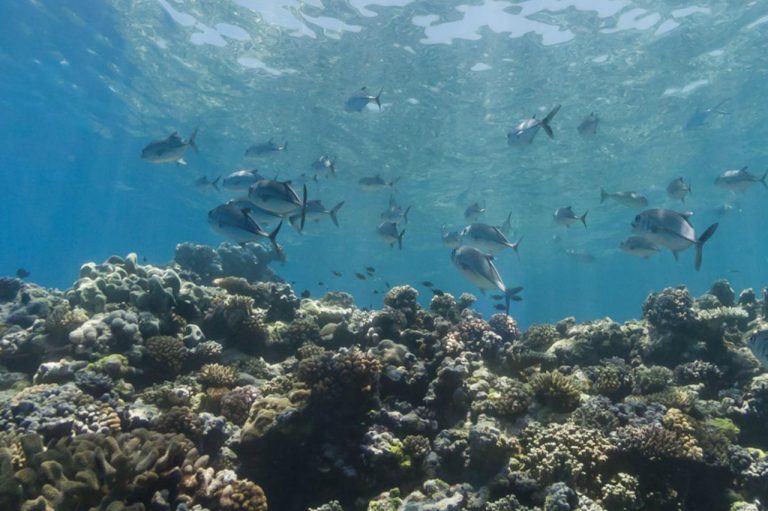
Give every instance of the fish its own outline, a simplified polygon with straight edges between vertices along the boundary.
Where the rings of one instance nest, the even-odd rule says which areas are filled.
[[[455,248],[459,246],[461,241],[461,232],[457,230],[448,230],[445,224],[441,228],[441,239],[444,245],[451,248]]]
[[[507,217],[500,227],[499,225],[499,229],[503,234],[507,235],[510,233],[511,229],[511,218],[512,212],[510,211]]]
[[[204,191],[209,188],[213,188],[216,192],[220,191],[218,184],[221,178],[221,175],[212,181],[207,178],[207,176],[203,176],[199,178],[194,182],[195,187],[202,191]]]
[[[222,204],[209,211],[208,216],[208,222],[211,227],[216,233],[240,243],[254,241],[261,237],[268,238],[277,253],[282,252],[276,242],[276,237],[279,232],[282,225],[282,220],[272,232],[268,233],[263,230],[249,215],[249,210],[239,208],[231,204]]]
[[[365,269],[366,272],[371,273],[375,273],[376,269],[374,267],[370,266],[366,266]]]
[[[325,286],[325,283],[322,281],[318,281],[318,286]]]
[[[478,223],[472,223],[464,228],[461,233],[461,240],[463,244],[474,247],[489,253],[494,253],[507,248],[511,248],[519,255],[518,248],[522,238],[514,243],[510,242],[498,227],[492,226],[488,224]]]
[[[679,177],[671,181],[666,188],[667,194],[670,198],[678,199],[684,204],[686,195],[691,193],[691,188],[690,183],[685,182],[683,177]]]
[[[574,260],[581,263],[593,263],[597,262],[597,258],[593,255],[588,252],[580,250],[572,249],[567,249],[563,251],[565,254]]]
[[[430,281],[426,281],[426,280],[421,282],[422,285],[428,288],[430,288],[434,287],[434,284]]]
[[[18,278],[23,280],[31,275],[31,273],[27,270],[23,268],[18,268],[15,273],[17,277]]]
[[[747,165],[740,169],[728,170],[721,173],[715,180],[715,185],[721,188],[737,192],[743,192],[755,183],[762,183],[764,187],[768,188],[768,184],[765,179],[768,177],[768,170],[760,177],[755,176],[747,171]]]
[[[344,105],[347,112],[360,112],[367,107],[368,104],[375,103],[381,111],[381,104],[380,100],[383,89],[380,89],[377,95],[372,97],[365,86],[350,95],[346,100]]]
[[[505,299],[503,295],[495,294],[493,295],[491,295],[491,299],[492,299],[497,301]]]
[[[655,244],[641,236],[630,236],[622,241],[619,246],[620,249],[628,254],[647,259],[656,253],[660,252],[660,248]]]
[[[435,296],[441,296],[445,294],[444,291],[441,290],[436,288],[432,288],[431,291],[434,297]]]
[[[578,133],[582,136],[587,137],[596,135],[599,122],[599,117],[595,112],[591,112],[589,115],[584,118],[577,128]]]
[[[257,143],[252,145],[246,149],[245,154],[246,157],[260,157],[269,155],[287,150],[287,141],[282,144],[284,145],[279,145],[275,143],[273,138],[270,138],[266,143]]]
[[[520,301],[521,299],[518,294],[523,288],[521,287],[507,288],[501,278],[493,262],[494,258],[493,255],[484,253],[476,248],[467,246],[461,246],[452,250],[451,259],[453,263],[467,279],[481,289],[482,294],[487,290],[500,290],[504,295],[506,305],[505,309],[508,314],[509,308],[510,301]]]
[[[561,207],[556,209],[553,215],[554,220],[557,224],[569,227],[574,223],[578,221],[582,222],[585,228],[587,227],[586,221],[587,211],[581,216],[577,216],[570,205],[566,207]]]
[[[174,163],[186,165],[186,162],[183,157],[187,149],[191,146],[197,154],[198,150],[195,140],[198,131],[196,127],[187,141],[185,141],[175,131],[165,139],[153,142],[144,147],[141,154],[141,158],[151,163],[159,164],[166,163]]]
[[[336,177],[336,168],[334,159],[327,155],[320,155],[311,165],[312,169],[317,172],[321,172],[330,171],[332,177]]]
[[[381,223],[377,227],[377,233],[385,242],[392,246],[397,243],[399,249],[402,250],[402,238],[405,233],[405,229],[398,233],[398,228],[397,223],[386,221]]]
[[[689,130],[697,128],[703,125],[714,112],[722,115],[730,115],[730,112],[719,111],[719,108],[725,103],[731,99],[727,97],[715,106],[704,110],[697,110],[688,120],[682,130]]]
[[[240,197],[231,199],[226,203],[241,209],[249,209],[249,216],[255,220],[260,225],[267,225],[274,224],[280,221],[282,217],[271,212],[262,209],[252,203],[248,197]]]
[[[480,203],[476,202],[467,207],[464,212],[464,217],[467,222],[476,222],[479,218],[486,210],[484,204],[481,208]]]
[[[393,196],[390,196],[389,207],[381,213],[380,217],[381,219],[397,223],[402,223],[400,222],[408,223],[408,214],[411,208],[411,205],[404,209],[398,205]]]
[[[494,308],[495,310],[504,311],[506,310],[506,308],[505,304],[497,303],[499,304],[494,304]]]
[[[310,291],[307,289],[306,289],[301,292],[301,298],[305,298],[305,299],[310,297]],[[321,285],[320,282],[319,284]]]
[[[355,272],[354,274],[357,279],[360,280],[366,280],[366,276],[358,272]]]
[[[239,170],[231,173],[223,178],[221,184],[222,188],[228,191],[241,192],[248,191],[249,187],[257,182],[265,179],[259,172],[257,168],[252,170]]]
[[[715,210],[718,216],[723,217],[728,216],[734,213],[739,213],[742,211],[741,208],[736,205],[726,203],[721,205]]]
[[[550,126],[550,123],[559,110],[562,105],[556,105],[547,115],[544,119],[540,120],[536,119],[535,115],[518,123],[514,129],[508,132],[507,137],[507,142],[510,147],[520,147],[528,145],[532,143],[540,128],[543,128],[549,138],[554,139],[554,134]]]
[[[342,277],[342,273],[337,271],[332,271],[332,274],[337,277]]]
[[[385,285],[387,288],[391,288],[391,286],[389,282],[385,281]]]
[[[379,293],[379,291],[377,290],[373,290],[373,294],[374,294],[378,295]]]
[[[284,182],[273,180],[260,180],[249,187],[248,194],[249,200],[259,207],[278,215],[289,215],[300,209],[299,230],[303,230],[308,206],[306,185],[303,186],[303,195],[301,199],[293,189],[288,182]]]
[[[648,203],[647,198],[638,192],[628,191],[608,193],[601,187],[600,194],[600,204],[604,203],[606,199],[610,198],[622,205],[634,208],[642,208],[647,207]]]
[[[688,220],[693,213],[689,212],[681,213],[666,209],[650,209],[636,215],[631,225],[635,232],[654,244],[670,249],[677,261],[679,253],[693,245],[696,249],[695,262],[695,269],[699,272],[702,261],[702,250],[704,245],[711,237],[718,227],[718,223],[711,224],[698,239],[696,238],[695,230]]]
[[[388,187],[392,188],[399,181],[400,177],[398,177],[391,181],[386,181],[377,174],[376,175],[362,178],[358,180],[358,185],[365,191],[375,191],[387,188]]]
[[[768,366],[768,330],[762,330],[752,334],[747,341],[747,346],[753,354],[763,365]]]
[[[338,212],[345,203],[344,200],[340,202],[330,210],[327,210],[320,200],[312,200],[307,202],[306,209],[306,220],[318,222],[325,216],[329,216],[336,227],[339,227],[337,215]],[[289,217],[289,222],[296,228],[298,228],[298,223],[301,219],[302,214],[296,214]]]

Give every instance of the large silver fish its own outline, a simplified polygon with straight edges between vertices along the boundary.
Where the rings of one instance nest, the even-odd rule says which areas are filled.
[[[387,187],[392,188],[399,181],[400,177],[395,178],[391,181],[385,181],[378,173],[374,176],[364,177],[358,180],[358,184],[363,190],[368,191],[375,191],[387,188]]]
[[[642,236],[630,236],[620,243],[619,248],[626,253],[637,257],[648,258],[660,251],[659,247]]]
[[[377,226],[377,234],[388,244],[392,247],[396,242],[399,249],[402,249],[402,238],[405,233],[405,229],[399,232],[397,224],[393,222],[386,221],[381,223]]]
[[[553,215],[554,220],[557,224],[569,227],[574,223],[581,221],[586,229],[587,225],[586,222],[587,210],[582,216],[577,216],[570,205],[566,207],[561,207],[556,209]]]
[[[536,119],[535,115],[528,119],[522,121],[512,130],[507,135],[508,146],[519,147],[528,145],[532,143],[540,128],[543,128],[548,137],[553,139],[554,135],[550,125],[550,123],[559,110],[562,105],[556,105],[547,115],[544,119],[540,120]]]
[[[690,223],[689,219],[691,212],[680,213],[666,209],[650,209],[636,215],[632,223],[633,230],[638,234],[654,244],[665,247],[672,251],[676,260],[679,253],[693,245],[696,249],[695,264],[696,271],[700,270],[702,259],[702,249],[704,244],[714,233],[718,227],[717,223],[710,225],[698,239],[696,236],[694,228]]]
[[[462,237],[461,239],[463,244],[469,246],[491,253],[495,253],[506,248],[511,248],[517,253],[521,239],[514,243],[510,242],[498,227],[482,223],[472,223],[464,228],[461,233]]]
[[[250,186],[261,180],[266,179],[261,175],[259,173],[257,168],[252,170],[239,170],[231,173],[223,178],[221,185],[225,190],[239,192],[243,192],[248,190]]]
[[[284,182],[272,180],[261,180],[250,186],[248,193],[249,200],[259,207],[263,209],[282,216],[290,215],[300,209],[300,230],[303,230],[305,222],[307,207],[307,188],[305,184],[303,187],[303,198],[299,198],[298,194],[295,192],[288,182]]]
[[[451,254],[451,259],[456,268],[471,282],[481,289],[481,291],[484,295],[486,290],[498,290],[504,293],[506,304],[506,310],[508,315],[510,301],[519,301],[522,299],[517,295],[523,288],[519,287],[508,289],[501,278],[493,262],[494,258],[493,255],[485,253],[476,248],[467,246],[461,246],[454,249]]]
[[[638,192],[628,191],[608,193],[601,187],[600,194],[600,204],[604,203],[606,199],[611,199],[618,203],[628,207],[637,208],[642,208],[647,206],[648,202],[647,198]]]
[[[683,128],[685,130],[689,130],[694,129],[703,125],[714,112],[722,115],[730,115],[730,112],[726,112],[718,109],[730,99],[726,98],[715,106],[704,110],[697,110],[687,121]]]
[[[321,200],[312,200],[307,202],[306,213],[306,220],[315,222],[319,222],[324,216],[329,216],[336,227],[339,227],[337,214],[345,202],[343,201],[337,204],[330,211],[322,204]],[[293,227],[297,228],[301,218],[301,214],[297,214],[289,216],[289,221]]]
[[[588,116],[583,119],[583,120],[577,128],[578,133],[582,136],[587,137],[596,135],[599,122],[599,117],[595,112],[591,112]]]
[[[748,338],[747,345],[753,354],[764,366],[768,366],[768,330],[761,330],[753,334]]]
[[[189,147],[193,148],[195,152],[199,152],[195,142],[195,138],[198,131],[196,127],[187,141],[184,141],[178,134],[178,132],[174,132],[165,139],[153,142],[144,147],[142,151],[141,158],[151,163],[159,164],[166,163],[174,163],[186,165],[186,161],[183,158],[184,153]]]
[[[389,205],[387,209],[380,214],[380,219],[396,223],[402,223],[400,222],[408,223],[408,214],[411,208],[411,205],[404,209],[396,203],[394,196],[390,196]]]
[[[281,221],[270,234],[263,230],[249,215],[250,210],[246,208],[240,209],[234,204],[229,203],[218,206],[208,212],[208,222],[212,229],[219,234],[225,237],[240,243],[254,241],[261,237],[269,239],[275,249],[276,252],[281,252],[276,242],[276,237],[282,225]]]
[[[273,213],[265,210],[257,206],[246,196],[244,197],[240,197],[229,200],[227,203],[239,209],[245,209],[249,210],[249,216],[255,220],[260,225],[270,225],[275,224],[282,220],[282,216]]]
[[[755,176],[747,171],[747,165],[740,169],[726,170],[717,177],[715,181],[716,186],[736,192],[743,192],[755,183],[762,183],[764,187],[768,188],[768,183],[765,181],[768,176],[768,171],[761,177]]]
[[[282,145],[277,145],[271,137],[266,143],[257,143],[252,145],[246,149],[245,154],[246,157],[259,157],[266,156],[283,151],[287,150],[287,141]]]
[[[367,87],[362,87],[361,89],[351,94],[345,101],[345,110],[349,112],[360,112],[367,107],[368,104],[375,103],[381,110],[381,104],[380,100],[383,89],[380,89],[376,96],[372,96],[367,89]]]
[[[473,222],[477,221],[482,214],[486,211],[485,206],[481,207],[479,203],[475,202],[467,207],[464,212],[464,217],[467,222]]]
[[[679,177],[671,181],[668,185],[666,190],[667,194],[670,198],[677,199],[684,203],[686,195],[691,193],[691,187],[689,183],[685,182],[683,177]]]

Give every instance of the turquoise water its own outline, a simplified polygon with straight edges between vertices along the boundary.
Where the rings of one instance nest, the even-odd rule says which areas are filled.
[[[745,166],[760,177],[766,166],[766,59],[768,8],[764,3],[553,0],[458,2],[392,0],[310,1],[33,1],[5,2],[0,28],[0,176],[2,180],[0,275],[24,266],[41,285],[69,288],[81,263],[135,251],[155,264],[171,260],[177,243],[191,241],[215,245],[224,240],[208,229],[206,212],[231,196],[200,192],[192,183],[203,175],[212,178],[255,165],[267,176],[295,180],[323,153],[336,156],[339,177],[309,182],[309,196],[331,206],[344,199],[337,229],[328,221],[308,225],[302,236],[286,225],[278,238],[289,259],[274,269],[298,289],[320,294],[327,288],[351,291],[361,306],[380,306],[384,285],[430,281],[444,291],[480,293],[450,264],[450,250],[440,243],[440,225],[463,226],[463,209],[474,201],[485,201],[487,223],[499,224],[512,212],[513,241],[523,236],[519,260],[508,250],[497,255],[498,268],[507,285],[526,288],[511,313],[524,325],[574,315],[580,320],[608,316],[618,320],[639,316],[639,304],[651,290],[685,283],[698,295],[718,278],[728,278],[736,289],[762,286],[768,279],[764,222],[768,212],[768,193],[758,184],[740,195],[713,186],[720,172]],[[676,262],[668,251],[643,261],[618,250],[637,211],[609,201],[600,205],[600,188],[644,192],[652,207],[682,208],[664,193],[669,180],[684,175],[694,190],[685,205],[699,234],[715,220],[721,225],[705,248],[703,270],[695,272],[691,248]],[[388,247],[374,233],[390,193],[360,191],[357,180],[379,173],[386,179],[398,178],[396,200],[412,207],[401,251]],[[143,146],[176,130],[185,138],[198,126],[199,154],[187,153],[188,166],[152,165],[139,158]],[[564,105],[553,121],[554,141],[540,133],[530,147],[508,148],[505,132],[534,113],[540,118],[556,104]],[[360,113],[344,112],[344,99],[364,85],[375,91],[383,87],[381,112],[374,105]],[[288,151],[255,162],[242,157],[247,146],[270,139],[289,142]],[[587,226],[560,227],[551,220],[555,208],[569,205],[588,213]],[[713,115],[698,129],[682,130],[690,116],[725,99],[728,115]],[[581,138],[575,127],[593,110],[602,120],[595,138]],[[372,265],[377,278],[360,281],[353,275]],[[478,309],[491,313],[494,301],[482,297]],[[593,256],[592,263],[566,254],[568,250]],[[420,286],[424,302],[432,294]]]

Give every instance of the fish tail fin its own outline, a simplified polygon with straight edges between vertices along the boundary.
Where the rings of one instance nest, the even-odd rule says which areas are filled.
[[[509,223],[511,222],[511,218],[512,212],[511,210],[508,214],[507,219],[506,217],[506,222],[504,223]]]
[[[719,114],[724,115],[730,115],[731,113],[732,112],[728,112],[719,110],[720,107],[727,102],[730,101],[730,98],[726,98],[719,103],[714,107],[713,106],[713,111]]]
[[[511,247],[513,249],[517,256],[518,260],[520,259],[519,248],[519,246],[523,239],[523,237],[521,236],[518,241],[512,244]]]
[[[549,124],[557,113],[561,107],[561,105],[556,105],[547,115],[541,122],[541,125],[545,131],[549,138],[554,139],[554,134]]]
[[[695,270],[699,271],[701,266],[702,260],[702,251],[704,243],[712,236],[718,227],[719,223],[715,223],[710,225],[699,238],[696,243]]]
[[[285,151],[286,149],[287,151],[288,145],[288,141],[286,140],[283,145],[281,150]]]
[[[333,177],[336,177],[337,174],[336,169],[335,162],[336,160],[334,159],[332,160],[330,160],[330,170]]]
[[[514,288],[505,290],[505,306],[506,314],[509,315],[510,301],[522,301],[522,298],[517,295],[523,290],[523,287],[518,287]]]
[[[586,219],[588,212],[589,211],[584,211],[586,212],[580,217],[579,218],[583,224],[586,229],[587,227]]]
[[[269,234],[268,238],[274,249],[276,253],[280,253],[281,250],[276,241],[276,238],[283,224],[282,218],[281,220],[273,231]]]
[[[380,111],[381,109],[381,102],[380,100],[383,89],[382,87],[376,96],[375,96],[374,100]]]
[[[768,183],[766,182],[766,178],[768,178],[768,170],[766,170],[766,171],[760,179],[760,181],[763,185],[764,187],[768,188]]]
[[[411,206],[409,206],[405,209],[403,217],[405,223],[408,223],[408,214],[411,208]]]
[[[398,236],[398,241],[397,239],[398,247],[401,251],[402,249],[402,239],[406,231],[403,228],[403,230]]]
[[[338,212],[344,204],[346,202],[342,201],[339,203],[331,209],[330,214],[331,218],[333,222],[336,227],[340,227],[339,226],[337,215]]]
[[[388,184],[394,191],[394,185],[400,180],[402,176],[398,176],[390,182]]]
[[[220,189],[218,185],[219,180],[220,182],[221,176],[218,176],[216,179],[211,182],[212,187],[218,192],[220,191]]]
[[[600,193],[600,203],[603,204],[605,200],[609,197],[609,195],[601,186]]]
[[[307,207],[307,188],[305,183],[303,186],[303,194],[301,210],[300,231],[304,231],[303,230],[305,223]]]
[[[197,154],[199,152],[198,147],[196,144],[195,139],[198,132],[198,128],[196,127],[195,127],[188,141],[188,145],[192,147]]]

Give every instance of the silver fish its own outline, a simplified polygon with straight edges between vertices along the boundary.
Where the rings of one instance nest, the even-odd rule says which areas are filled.
[[[765,172],[762,177],[758,177],[750,173],[746,170],[747,166],[742,167],[744,168],[725,171],[718,176],[715,181],[715,186],[737,192],[743,192],[755,183],[762,183],[764,187],[768,188],[768,183],[765,181],[768,176],[768,171]]]
[[[388,187],[392,188],[399,180],[401,178],[399,177],[391,181],[386,181],[378,174],[374,175],[376,176],[364,177],[358,180],[358,184],[363,190],[368,191],[375,191],[387,188]]]
[[[630,236],[621,242],[619,246],[620,249],[628,254],[639,257],[645,258],[649,258],[660,251],[660,248],[652,242],[641,236]]]
[[[141,158],[151,163],[159,164],[166,163],[174,163],[186,165],[186,161],[182,158],[187,148],[192,147],[196,153],[198,149],[195,143],[195,138],[198,131],[196,127],[187,141],[184,141],[178,134],[178,132],[174,132],[165,139],[153,142],[144,147],[142,151]]]
[[[381,89],[376,96],[371,96],[366,87],[362,87],[361,89],[355,92],[348,97],[345,102],[345,110],[349,112],[360,112],[367,107],[368,104],[375,103],[381,110],[381,104],[380,99],[383,89]]]
[[[380,218],[383,220],[399,223],[403,222],[408,224],[408,214],[411,208],[411,205],[404,209],[398,205],[393,196],[391,196],[389,202],[389,207],[381,213]]]
[[[343,201],[339,203],[330,210],[326,209],[320,200],[312,200],[307,202],[306,213],[306,220],[311,221],[318,222],[326,216],[329,216],[336,227],[339,226],[337,214],[345,202]],[[301,218],[301,214],[297,214],[289,216],[289,221],[296,229]]]
[[[219,180],[220,182],[221,175],[212,181],[207,178],[207,176],[203,176],[199,178],[194,182],[195,187],[202,191],[205,191],[212,187],[216,192],[220,191],[218,185]]]
[[[591,112],[587,117],[585,117],[578,127],[577,130],[580,135],[585,137],[592,136],[596,135],[599,122],[599,117],[595,112]]]
[[[481,223],[472,223],[464,228],[461,233],[461,240],[464,245],[470,246],[486,252],[494,253],[509,247],[519,254],[518,248],[522,238],[514,243],[510,242],[498,227],[493,226]]]
[[[572,249],[565,249],[564,253],[572,259],[580,263],[587,263],[589,264],[597,262],[597,258],[593,255],[588,252],[570,248]]]
[[[330,171],[331,175],[335,178],[336,174],[335,160],[327,155],[321,155],[312,163],[311,168],[317,172],[321,172]]]
[[[266,143],[257,143],[252,145],[246,149],[245,154],[246,157],[257,157],[266,156],[283,151],[287,150],[287,141],[282,144],[284,145],[279,145],[274,142],[274,139],[270,138]]]
[[[569,227],[574,223],[581,221],[586,229],[587,225],[586,222],[587,210],[582,216],[577,216],[570,205],[566,207],[561,207],[556,209],[553,215],[555,223]]]
[[[720,111],[719,108],[730,99],[726,98],[715,106],[711,108],[703,110],[697,110],[687,121],[683,128],[685,130],[689,130],[694,129],[703,125],[714,112],[723,115],[730,115],[730,112]]]
[[[461,242],[461,232],[457,230],[449,230],[445,224],[441,228],[441,239],[443,244],[451,248],[455,248],[459,246]]]
[[[487,254],[473,247],[465,246],[461,246],[454,249],[451,254],[451,259],[456,268],[471,282],[481,289],[481,291],[484,295],[486,290],[498,290],[504,293],[507,313],[508,313],[510,301],[519,301],[522,299],[517,295],[523,288],[519,287],[508,289],[501,278],[493,262],[494,258],[493,255]]]
[[[768,366],[768,330],[762,330],[752,334],[748,339],[747,344],[748,347],[753,354],[764,366]]]
[[[270,225],[278,223],[282,218],[282,217],[271,212],[265,210],[257,206],[246,196],[229,200],[227,204],[231,205],[239,209],[245,209],[249,210],[249,216],[255,220],[260,225]]]
[[[250,186],[261,180],[266,179],[261,175],[259,173],[257,168],[252,170],[239,170],[231,173],[223,178],[221,185],[225,190],[238,192],[247,191]]]
[[[671,181],[667,187],[667,194],[670,198],[677,199],[684,203],[686,195],[691,193],[691,187],[689,183],[685,182],[683,177],[679,177]]]
[[[385,221],[377,226],[377,234],[388,244],[393,247],[396,242],[399,249],[402,249],[402,239],[405,232],[405,228],[399,233],[397,223]]]
[[[218,206],[208,212],[208,220],[209,224],[214,231],[223,236],[238,242],[243,243],[256,240],[260,237],[268,238],[272,244],[275,250],[279,252],[279,248],[276,242],[276,237],[282,225],[281,221],[270,234],[263,230],[249,215],[250,210],[246,208],[241,209],[229,203]]]
[[[272,180],[261,180],[250,186],[248,193],[248,198],[257,206],[263,209],[282,216],[291,214],[300,209],[300,230],[303,230],[305,222],[307,207],[307,189],[305,184],[303,187],[303,198],[299,198],[298,194],[295,192],[288,182],[283,182]]]
[[[702,259],[702,249],[704,244],[714,233],[718,227],[717,223],[710,225],[699,238],[696,238],[695,231],[689,220],[691,212],[680,213],[666,209],[650,209],[636,215],[632,223],[632,228],[636,233],[652,243],[665,247],[672,251],[674,257],[678,260],[678,253],[693,245],[696,249],[695,264],[696,271],[700,270]]]
[[[557,105],[547,115],[543,120],[537,120],[534,116],[528,119],[522,121],[512,130],[507,135],[507,141],[509,146],[520,147],[528,145],[532,143],[540,128],[543,128],[546,134],[553,139],[554,135],[552,130],[549,124],[560,109],[561,105]]]
[[[486,210],[484,206],[481,207],[479,203],[475,202],[466,208],[464,212],[464,217],[467,222],[476,222],[479,218]]]
[[[638,192],[628,191],[610,193],[601,188],[600,193],[600,204],[604,203],[605,200],[609,198],[627,207],[640,208],[646,207],[648,204],[647,198]]]

